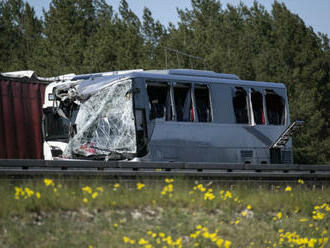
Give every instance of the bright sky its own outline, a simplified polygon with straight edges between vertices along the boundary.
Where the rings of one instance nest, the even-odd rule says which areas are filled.
[[[315,32],[321,32],[327,34],[330,38],[330,0],[280,0],[280,2],[284,2],[290,11],[299,15],[304,21],[307,26],[312,26]],[[148,7],[151,11],[155,19],[159,20],[162,24],[166,25],[170,22],[176,24],[179,19],[177,13],[176,8],[182,9],[191,8],[190,0],[127,0],[130,8],[141,18],[143,13],[144,6]],[[44,7],[47,11],[50,1],[51,0],[27,0],[28,3],[34,7],[38,16],[42,16],[42,10]],[[259,0],[260,3],[265,6],[268,11],[270,12],[273,0]],[[234,5],[238,5],[241,0],[220,0],[224,8],[228,3]],[[119,6],[120,0],[105,0],[117,11]],[[243,0],[242,2],[249,6],[253,5],[254,0]]]

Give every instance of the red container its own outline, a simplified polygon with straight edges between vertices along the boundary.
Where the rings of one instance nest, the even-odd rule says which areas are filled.
[[[41,81],[33,78],[13,78],[0,75],[0,159],[43,159],[42,124],[42,105],[44,101],[44,93],[48,82]]]

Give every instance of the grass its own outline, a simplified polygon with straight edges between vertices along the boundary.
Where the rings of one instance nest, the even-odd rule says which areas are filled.
[[[316,188],[297,183],[292,185],[266,186],[243,184],[233,186],[193,183],[178,179],[173,182],[169,179],[165,181],[130,183],[96,181],[77,181],[51,180],[27,181],[11,184],[2,182],[0,188],[0,247],[143,247],[147,248],[156,247],[327,247],[329,234],[330,206],[330,187]]]

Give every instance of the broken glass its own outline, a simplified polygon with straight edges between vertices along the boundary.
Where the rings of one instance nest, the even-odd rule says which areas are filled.
[[[106,156],[110,158],[115,157],[125,157],[136,153],[136,138],[134,117],[133,108],[132,81],[127,79],[116,83],[114,83],[92,95],[86,101],[81,103],[79,112],[76,121],[77,133],[70,141],[63,155],[70,158],[76,155],[85,156]]]

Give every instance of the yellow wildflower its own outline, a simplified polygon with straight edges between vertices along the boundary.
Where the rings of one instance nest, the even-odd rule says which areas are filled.
[[[193,233],[189,235],[191,236],[190,237],[194,239],[198,238],[197,237],[197,234]]]
[[[170,179],[166,178],[165,181],[167,183],[173,183],[174,181],[174,179]]]
[[[145,184],[141,183],[137,183],[136,187],[137,185],[137,190],[140,190],[145,187]]]
[[[251,210],[252,209],[251,205],[247,205],[246,209]]]
[[[224,201],[225,200],[228,198],[232,198],[232,196],[231,192],[227,191],[226,192],[226,193],[224,197]]]
[[[139,245],[143,245],[148,244],[148,241],[143,238],[141,238],[138,242]]]
[[[277,216],[278,219],[281,219],[282,217],[282,213],[280,212],[278,212],[276,216]]]
[[[303,179],[298,179],[298,183],[300,184],[304,184],[304,183]]]
[[[86,186],[82,188],[82,191],[86,192],[90,194],[92,194],[92,189],[88,186]]]
[[[290,186],[288,186],[285,188],[285,192],[289,192],[293,190],[292,189]]]
[[[211,200],[215,199],[215,195],[211,192],[209,191],[205,193],[204,196],[204,200],[208,200],[213,201]]]
[[[41,196],[42,195],[38,192],[36,192],[36,197],[39,199]]]
[[[52,179],[46,179],[45,177],[44,182],[47,187],[50,186],[54,186],[54,183]]]
[[[316,220],[320,220],[324,219],[325,215],[324,213],[318,212],[317,213],[313,215],[313,219]]]
[[[197,190],[198,188],[201,192],[205,192],[206,190],[206,189],[202,184],[198,184],[200,185],[197,185]]]
[[[208,232],[207,231],[205,232],[201,235],[205,238],[209,238],[210,237]]]
[[[129,243],[130,239],[126,236],[123,237],[124,243]]]
[[[231,242],[227,240],[226,239],[224,246],[226,248],[230,248],[231,246]]]
[[[100,186],[95,189],[101,192],[105,192],[104,191],[103,187],[100,187]]]
[[[175,245],[180,246],[182,245],[182,238],[181,237],[179,238],[175,241]]]
[[[31,197],[34,193],[34,191],[28,188],[25,188],[25,191],[28,197]]]
[[[117,182],[115,185],[114,183],[114,188],[119,188],[120,186],[119,182],[118,184]]]
[[[217,247],[222,247],[224,240],[222,239],[218,239],[216,242]]]
[[[83,200],[84,203],[87,203],[88,201],[87,197],[86,199],[85,197]]]
[[[94,192],[92,195],[93,200],[94,199],[98,196],[98,192]]]
[[[124,236],[123,239],[125,243],[134,244],[135,242],[135,240],[133,240],[126,236]]]
[[[307,222],[309,220],[306,218],[302,218],[301,217],[300,222]]]

